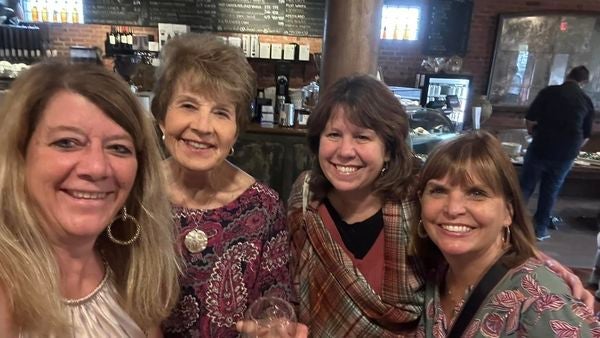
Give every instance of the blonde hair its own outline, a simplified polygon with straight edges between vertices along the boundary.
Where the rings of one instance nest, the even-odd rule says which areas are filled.
[[[421,194],[430,179],[441,179],[448,176],[453,184],[465,185],[473,182],[474,177],[479,178],[497,194],[501,196],[513,210],[510,241],[511,248],[510,253],[503,258],[503,262],[512,267],[535,255],[536,244],[531,219],[524,204],[519,183],[515,169],[507,155],[502,149],[500,142],[492,135],[484,131],[475,131],[438,145],[429,155],[420,175],[416,189]],[[423,238],[419,236],[418,231],[419,224],[414,224],[411,228],[411,252],[423,260],[427,269],[436,268],[443,259],[440,251],[429,237]],[[417,216],[416,221],[421,219]]]
[[[157,325],[168,315],[178,296],[179,257],[175,251],[170,205],[163,190],[165,179],[160,168],[161,156],[156,135],[152,123],[124,81],[97,65],[70,65],[62,63],[42,63],[34,66],[20,75],[4,98],[0,111],[0,223],[0,286],[4,289],[14,325],[20,332],[61,333],[70,326],[64,317],[59,284],[59,270],[53,250],[39,224],[39,218],[26,189],[24,174],[26,149],[32,134],[49,100],[57,93],[64,90],[82,95],[128,132],[134,140],[138,165],[135,182],[126,202],[127,212],[137,219],[142,229],[139,239],[130,246],[116,245],[108,239],[105,231],[97,238],[96,247],[103,255],[113,274],[120,304],[141,328],[147,329]],[[132,224],[115,221],[113,231],[116,238],[130,238],[135,229]]]
[[[165,118],[169,104],[178,85],[181,85],[190,90],[212,96],[218,99],[225,99],[232,100],[236,107],[236,122],[238,134],[244,129],[248,121],[250,106],[256,94],[256,75],[240,48],[225,44],[222,40],[212,33],[189,33],[175,37],[168,42],[161,52],[161,62],[156,74],[156,80],[154,88],[155,95],[152,104],[152,111],[158,121],[163,122]]]

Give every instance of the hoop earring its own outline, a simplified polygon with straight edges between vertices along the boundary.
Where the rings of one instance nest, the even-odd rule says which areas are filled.
[[[388,164],[388,162],[384,162],[384,164],[380,172],[380,176],[383,176],[387,170]]]
[[[510,245],[511,233],[510,226],[506,226],[503,238],[503,242],[505,246],[506,246]]]
[[[230,151],[228,155],[228,156],[232,156],[235,152],[234,148],[232,147],[231,146]]]
[[[126,246],[131,244],[139,238],[141,231],[141,227],[136,219],[132,215],[127,214],[126,207],[123,207],[121,215],[116,217],[107,228],[107,234],[109,238],[113,243]],[[115,238],[112,233],[112,226],[115,221],[120,218],[125,223],[128,219],[135,225],[136,229],[135,233],[131,239],[125,241]]]
[[[424,239],[428,237],[428,235],[426,231],[425,230],[422,220],[420,220],[417,226],[417,234],[419,237],[420,238]]]

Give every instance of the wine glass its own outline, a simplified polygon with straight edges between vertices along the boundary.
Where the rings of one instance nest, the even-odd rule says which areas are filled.
[[[285,300],[278,297],[260,297],[250,305],[245,314],[245,320],[253,324],[255,329],[250,332],[246,332],[245,337],[262,338],[274,338],[293,337],[297,321],[293,306]]]

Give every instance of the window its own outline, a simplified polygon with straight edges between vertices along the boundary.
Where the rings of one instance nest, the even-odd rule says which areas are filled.
[[[420,6],[412,5],[384,4],[382,14],[380,38],[384,40],[403,40],[414,41],[418,38],[421,10]]]
[[[25,0],[23,4],[25,15],[25,20],[31,22],[42,22],[65,23],[84,23],[83,12],[83,0]]]

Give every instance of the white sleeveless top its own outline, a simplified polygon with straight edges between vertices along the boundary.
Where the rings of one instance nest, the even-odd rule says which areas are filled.
[[[98,287],[85,297],[73,300],[65,300],[67,316],[74,328],[71,335],[65,334],[59,337],[95,338],[99,337],[122,338],[137,338],[146,337],[145,333],[121,307],[117,302],[117,293],[110,276],[110,269],[107,267],[105,275]],[[34,336],[26,334],[21,334],[20,337],[27,338]]]

